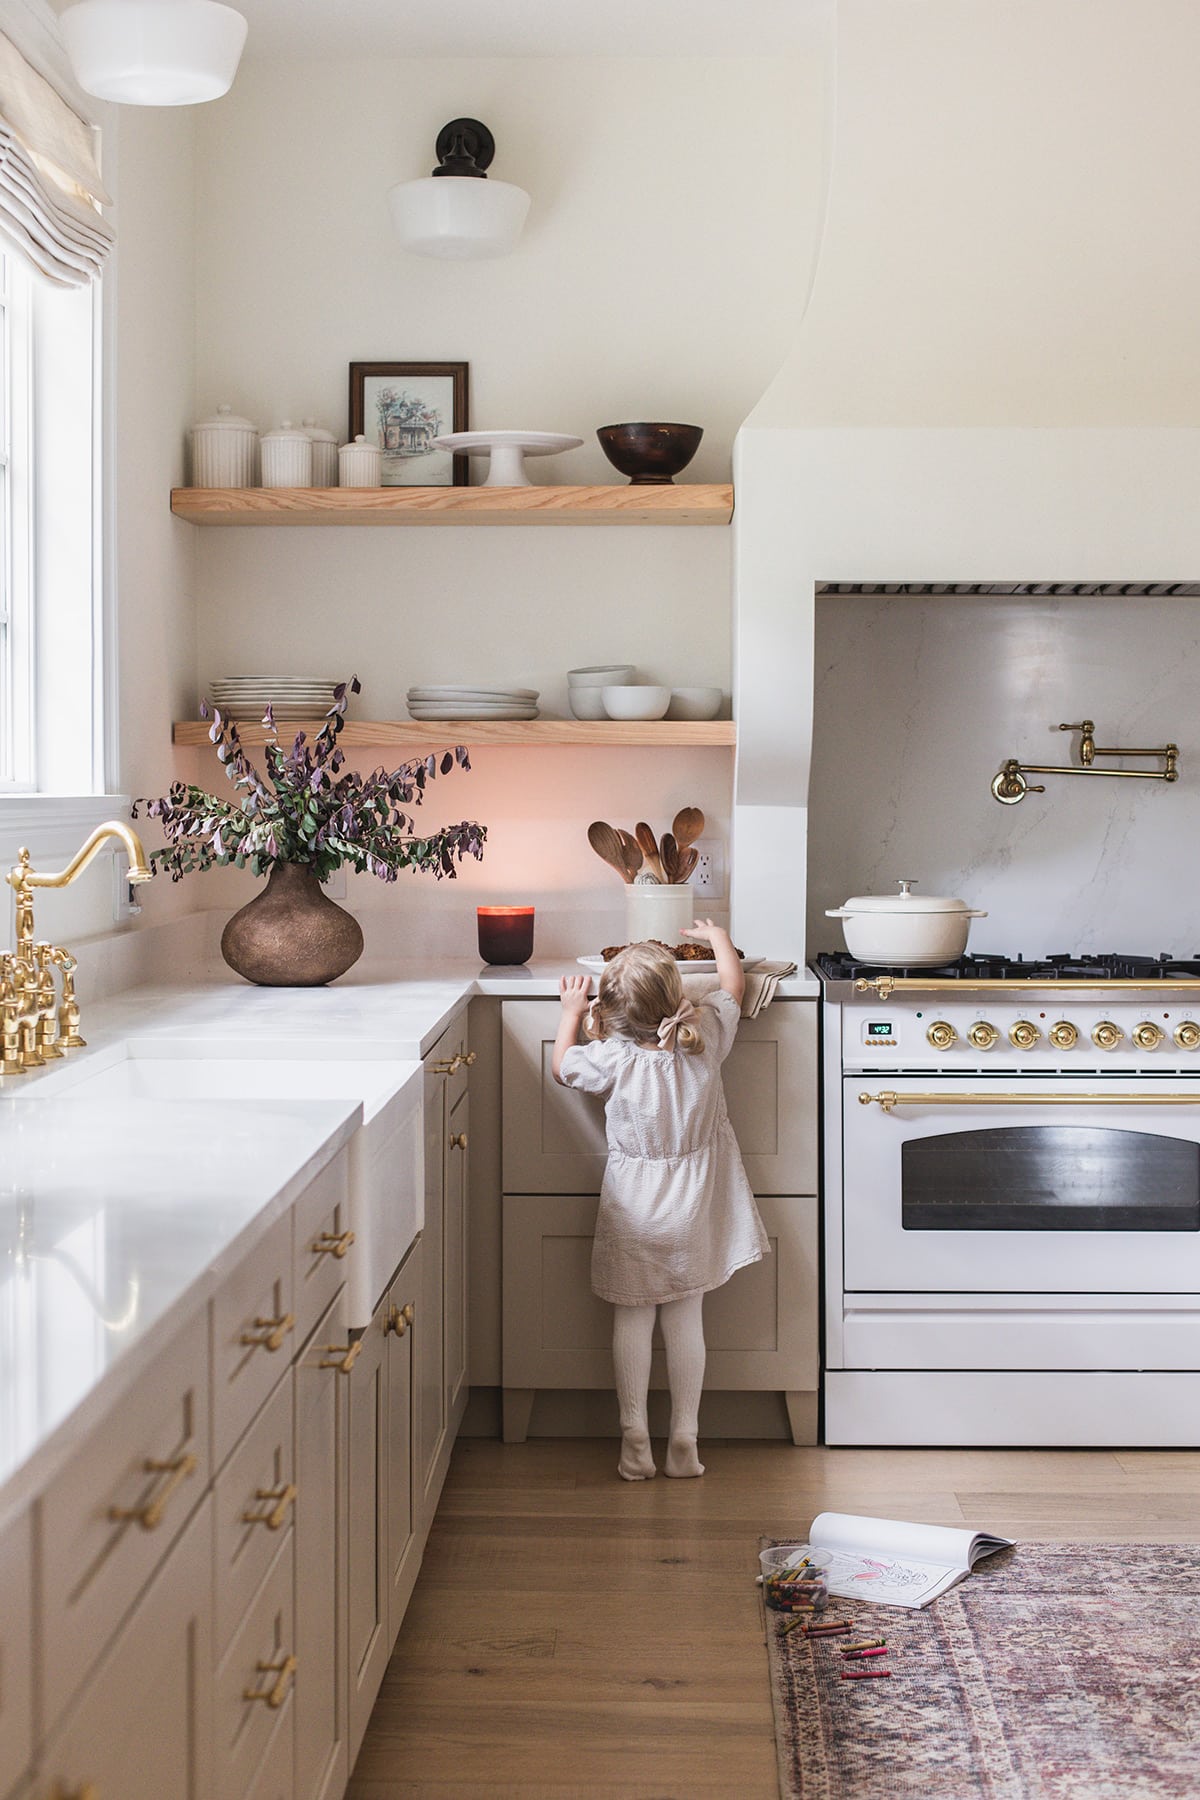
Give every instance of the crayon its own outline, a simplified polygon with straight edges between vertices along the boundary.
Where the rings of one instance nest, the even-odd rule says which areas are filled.
[[[884,1668],[850,1669],[844,1667],[840,1672],[840,1678],[856,1680],[866,1678],[889,1677],[891,1673],[890,1669]]]
[[[852,1644],[848,1644],[842,1647],[843,1654],[850,1651],[872,1649],[886,1645],[888,1641],[885,1636],[870,1640],[863,1640]]]
[[[862,1649],[843,1650],[841,1654],[844,1660],[849,1661],[880,1657],[888,1654],[886,1647],[881,1646]]]

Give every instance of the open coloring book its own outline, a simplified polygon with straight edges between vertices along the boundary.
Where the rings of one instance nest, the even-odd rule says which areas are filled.
[[[920,1610],[967,1576],[977,1561],[1011,1545],[1011,1540],[970,1530],[826,1512],[814,1519],[809,1534],[809,1545],[833,1556],[827,1580],[831,1596]]]

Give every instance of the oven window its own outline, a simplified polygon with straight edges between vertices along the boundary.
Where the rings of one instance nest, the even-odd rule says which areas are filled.
[[[1200,1229],[1200,1144],[1151,1134],[1081,1126],[1020,1126],[956,1133],[906,1140],[902,1147],[902,1225],[905,1230],[969,1231],[1194,1232]]]

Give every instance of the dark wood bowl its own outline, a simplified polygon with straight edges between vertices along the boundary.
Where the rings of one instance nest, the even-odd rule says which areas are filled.
[[[629,476],[633,485],[655,485],[672,484],[674,476],[684,469],[695,455],[703,434],[702,428],[693,425],[674,423],[633,422],[605,426],[597,430],[597,437],[607,458],[619,472]]]

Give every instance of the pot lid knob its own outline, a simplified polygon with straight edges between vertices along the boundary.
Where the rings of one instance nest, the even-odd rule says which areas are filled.
[[[901,897],[909,897],[912,886],[917,884],[919,878],[897,878],[900,891]]]

